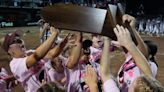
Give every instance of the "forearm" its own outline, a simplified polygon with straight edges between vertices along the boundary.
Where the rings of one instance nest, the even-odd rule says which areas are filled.
[[[68,60],[67,67],[71,69],[72,68],[73,68],[78,64],[81,53],[81,43],[80,42],[76,42],[76,46],[74,47],[73,48],[71,54],[68,58]]]
[[[101,60],[101,68],[100,66],[101,72],[101,77],[103,81],[103,82],[109,79],[110,77],[110,61],[109,52],[110,54],[109,49],[109,39],[107,39],[109,38],[105,39],[104,44],[102,55]]]
[[[35,54],[39,57],[37,58],[42,58],[48,51],[51,47],[55,40],[57,36],[57,33],[53,33],[51,37],[50,37],[42,44],[36,49]]]
[[[57,32],[54,32],[47,40],[38,47],[34,53],[27,58],[27,67],[29,68],[33,66],[34,64],[45,56],[51,47],[57,36]]]
[[[89,85],[90,92],[99,92],[97,84],[95,84],[97,83],[93,84],[90,86]]]
[[[49,51],[46,55],[45,58],[52,59],[60,55],[60,54],[63,50],[63,49],[67,43],[67,41],[62,41],[62,42]]]
[[[138,44],[137,46],[142,53],[147,59],[148,55],[148,51],[147,47],[144,42],[140,35],[139,34],[136,30],[135,28],[132,28],[134,34]]]
[[[134,43],[129,43],[126,47],[132,56],[136,64],[141,70],[143,73],[144,74],[150,76],[152,76],[152,73],[147,61],[147,59],[145,57],[135,45]]]

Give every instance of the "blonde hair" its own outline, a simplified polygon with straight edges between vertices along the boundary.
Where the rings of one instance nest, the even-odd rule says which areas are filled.
[[[154,78],[143,75],[141,76],[137,79],[136,87],[135,85],[134,92],[164,92],[164,88],[161,84],[160,82],[159,82],[155,79]]]
[[[52,82],[48,82],[50,83],[47,83],[41,86],[37,91],[38,92],[65,92],[64,87],[60,86],[58,83]]]

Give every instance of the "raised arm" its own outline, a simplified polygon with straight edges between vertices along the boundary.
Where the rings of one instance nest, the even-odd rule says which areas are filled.
[[[129,32],[128,29],[124,28],[121,26],[117,25],[115,29],[114,27],[114,31],[117,37],[118,41],[120,44],[120,45],[124,47],[129,51],[133,58],[136,64],[141,70],[143,74],[150,76],[152,76],[152,73],[149,66],[146,58],[145,57],[138,48],[137,48],[132,40]]]
[[[44,23],[43,26],[43,28],[41,29],[39,34],[40,38],[41,39],[42,39],[49,26],[49,24],[48,23]]]
[[[85,76],[84,77],[85,81],[89,88],[90,92],[99,92],[98,85],[97,86],[98,81],[96,72],[92,66],[90,65],[88,65],[85,70]]]
[[[52,60],[53,58],[59,56],[59,55],[63,50],[63,49],[66,45],[68,41],[68,39],[70,35],[69,33],[63,40],[62,42],[49,51],[44,58],[47,58]]]
[[[107,81],[108,79],[112,77],[110,70],[110,57],[109,53],[110,55],[109,48],[109,43],[110,41],[108,37],[104,37],[104,44],[102,53],[101,62],[100,60],[101,64],[100,62],[101,67],[100,68],[101,78],[103,82]]]
[[[126,14],[124,15],[123,15],[122,19],[124,24],[126,20],[127,21],[129,22],[133,32],[137,41],[138,45],[137,46],[138,48],[147,59],[148,57],[148,50],[146,45],[139,34],[136,29],[136,19],[133,17],[127,14]]]
[[[109,43],[110,42],[109,38],[105,37],[104,38],[104,45],[101,59],[100,68],[101,79],[103,83],[103,88],[104,92],[120,92],[119,88],[114,80],[110,70],[110,66],[111,62],[110,58]]]
[[[77,37],[75,42],[76,46],[72,48],[72,50],[71,54],[68,58],[68,62],[66,66],[70,69],[74,68],[77,64],[78,64],[81,53],[81,49],[82,45],[81,47],[82,38],[82,34],[80,31],[78,34],[77,32]]]
[[[49,29],[54,31],[50,37],[43,43],[39,46],[33,54],[27,57],[26,64],[28,68],[30,68],[41,59],[45,56],[51,47],[57,36],[58,32],[59,31],[54,30],[56,29],[52,27]]]

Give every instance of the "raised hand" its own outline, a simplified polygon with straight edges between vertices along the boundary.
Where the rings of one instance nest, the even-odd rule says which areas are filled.
[[[114,33],[116,34],[117,38],[117,40],[121,46],[127,47],[130,43],[133,43],[133,41],[132,41],[130,33],[127,28],[125,28],[122,26],[116,25],[116,27],[114,29]]]
[[[135,18],[127,14],[126,14],[122,16],[122,20],[124,24],[126,21],[130,23],[130,25],[132,28],[133,29],[134,29],[136,25],[136,21]]]
[[[55,33],[58,34],[59,33],[59,29],[53,28],[55,27],[50,27],[50,31],[51,33]]]
[[[97,75],[94,69],[91,65],[89,65],[86,67],[85,74],[85,78],[84,76],[85,82],[89,87],[90,91],[91,92],[98,92],[97,82],[98,83]]]

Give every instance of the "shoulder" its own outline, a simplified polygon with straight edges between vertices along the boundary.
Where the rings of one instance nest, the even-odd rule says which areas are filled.
[[[158,68],[157,64],[155,62],[149,61],[149,63],[150,67],[157,68]]]
[[[21,66],[22,66],[26,65],[26,61],[27,57],[23,57],[25,58],[13,58],[10,63],[11,64],[9,64],[12,72],[14,71],[12,70],[20,69],[21,71]],[[20,67],[20,68],[19,69],[19,67]]]
[[[17,64],[22,63],[22,61],[26,61],[27,57],[23,57],[25,58],[13,58],[10,63],[10,66]]]
[[[119,88],[116,83],[113,79],[111,79],[107,80],[107,81],[103,83],[104,92],[120,92]],[[109,89],[110,89],[110,90],[109,91]]]
[[[158,69],[157,65],[153,62],[149,61],[149,64],[154,78],[155,77],[156,77]]]
[[[52,68],[47,72],[52,75],[52,74],[56,74],[56,73],[55,69]]]

